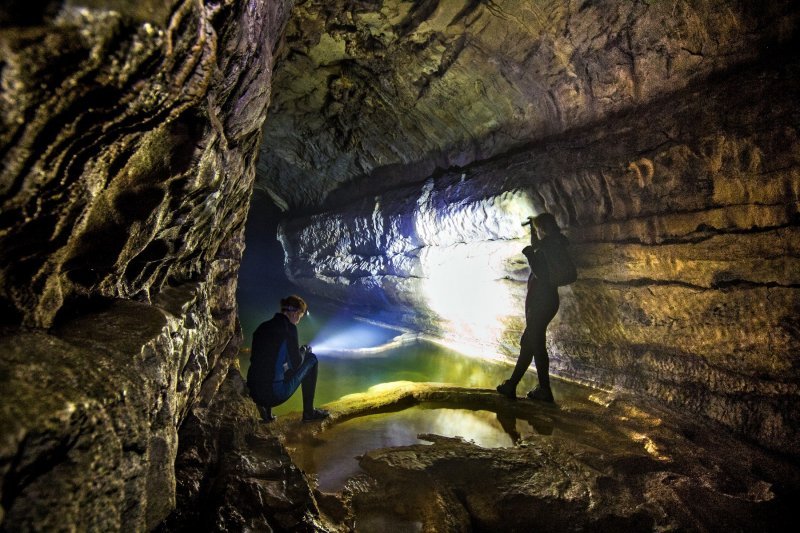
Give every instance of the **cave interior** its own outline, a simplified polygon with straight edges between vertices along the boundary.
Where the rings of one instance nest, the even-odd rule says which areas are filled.
[[[800,64],[796,55],[800,10],[792,0],[758,3],[736,0],[168,0],[10,0],[0,13],[0,530],[435,531],[621,530],[778,531],[796,528],[800,470]],[[292,414],[263,424],[246,388],[241,369],[255,324],[270,316],[285,290],[504,369],[514,364],[525,325],[527,216],[551,212],[569,240],[579,279],[559,289],[560,307],[546,334],[557,404],[507,400],[489,388],[426,382],[389,384],[332,401],[330,419],[309,427]],[[486,448],[466,439],[430,433],[418,444],[362,450],[359,474],[338,491],[323,491],[290,451],[358,418],[416,406],[491,411],[510,435],[522,420],[535,430],[504,447]]]

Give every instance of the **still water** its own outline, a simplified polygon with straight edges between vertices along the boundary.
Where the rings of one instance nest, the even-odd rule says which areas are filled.
[[[427,341],[419,340],[391,343],[401,332],[361,322],[350,317],[321,317],[312,314],[298,325],[300,343],[311,345],[319,360],[319,372],[315,402],[317,406],[336,400],[348,394],[362,392],[377,384],[396,381],[437,382],[477,388],[493,388],[511,374],[512,366],[473,358]],[[287,402],[273,409],[275,415],[302,411],[302,399],[299,389]],[[518,393],[523,394],[535,385],[536,378],[529,372],[518,388]],[[243,350],[239,360],[245,377],[249,366],[249,351]]]
[[[493,388],[511,374],[512,366],[470,357],[427,341],[399,336],[401,332],[368,324],[349,317],[312,315],[302,321],[298,327],[300,342],[311,344],[319,360],[319,373],[315,402],[318,407],[352,393],[363,392],[377,384],[398,381],[447,383],[472,388]],[[324,491],[336,491],[342,488],[346,480],[360,471],[357,456],[369,450],[421,443],[417,436],[425,433],[464,438],[484,447],[511,447],[518,438],[544,431],[536,421],[508,420],[494,412],[421,405],[396,412],[363,416],[334,425],[309,441],[289,442],[288,447],[293,459],[304,471],[317,477],[319,488]],[[277,416],[302,411],[302,398],[299,389],[286,403],[272,409]],[[536,384],[536,378],[529,372],[517,389],[522,395]],[[249,367],[249,351],[243,350],[240,359],[243,376]]]
[[[490,411],[435,407],[421,405],[395,412],[370,415],[356,418],[334,425],[312,439],[289,440],[288,449],[295,463],[304,471],[316,476],[319,489],[326,492],[334,492],[342,489],[348,479],[359,472],[358,456],[370,450],[415,444],[428,444],[417,435],[429,433],[447,437],[460,437],[485,448],[513,446],[518,440],[543,431],[542,425],[504,416]],[[544,431],[553,431],[551,426]]]

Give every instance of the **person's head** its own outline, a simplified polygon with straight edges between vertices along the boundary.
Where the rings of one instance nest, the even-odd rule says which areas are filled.
[[[548,235],[553,235],[559,233],[560,229],[554,216],[550,213],[545,212],[545,213],[540,214],[533,219],[533,225],[537,232],[542,237]]]
[[[306,303],[300,296],[292,295],[284,298],[280,301],[281,309],[281,313],[287,316],[292,323],[296,325],[300,322],[300,320],[305,314],[308,308]]]

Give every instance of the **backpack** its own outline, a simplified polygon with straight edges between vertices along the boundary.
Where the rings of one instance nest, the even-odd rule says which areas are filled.
[[[563,236],[560,240],[555,238],[543,240],[541,248],[544,255],[547,266],[550,282],[557,286],[563,286],[571,284],[577,280],[577,269],[572,259],[567,246],[569,242]]]

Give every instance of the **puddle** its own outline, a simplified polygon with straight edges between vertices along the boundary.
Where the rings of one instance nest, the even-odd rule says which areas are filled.
[[[420,406],[415,406],[402,411],[362,416],[335,425],[308,440],[286,443],[289,452],[296,464],[308,474],[317,477],[319,489],[325,492],[335,492],[342,489],[347,479],[360,472],[357,456],[371,450],[425,443],[416,436],[428,433],[449,437],[460,437],[484,448],[512,447],[518,439],[537,434],[547,434],[553,430],[546,418],[523,420],[490,411]]]

